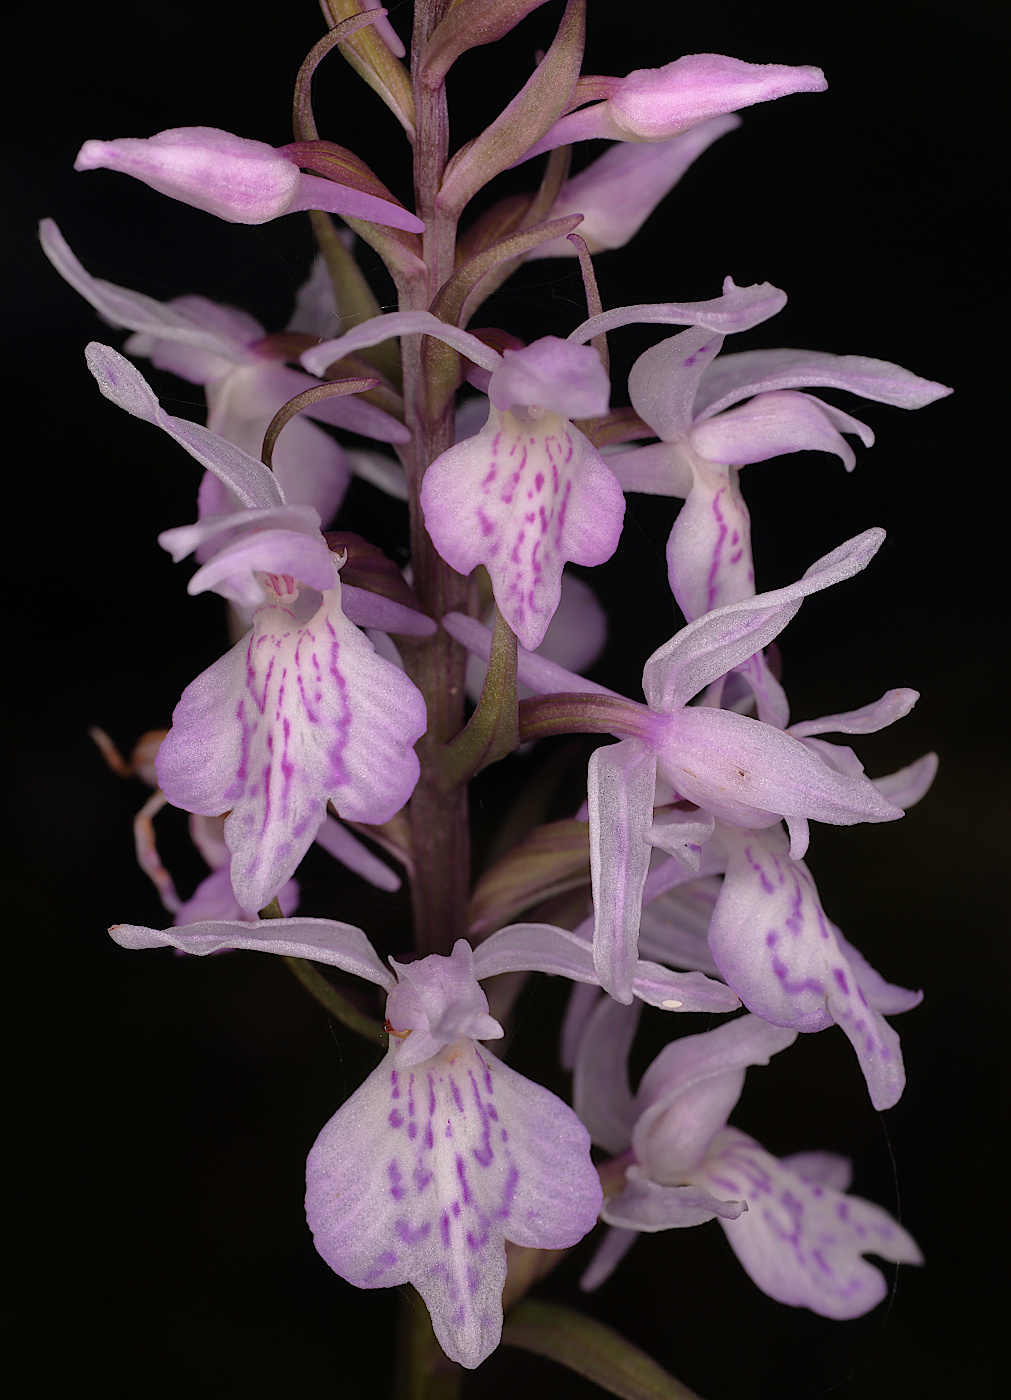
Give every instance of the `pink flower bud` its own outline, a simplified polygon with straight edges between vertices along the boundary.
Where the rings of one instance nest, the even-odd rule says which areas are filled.
[[[302,173],[293,159],[264,143],[208,127],[185,127],[163,131],[150,138],[120,138],[110,142],[86,141],[74,162],[76,171],[105,167],[131,175],[161,193],[234,223],[260,224],[294,211],[316,209],[416,232],[424,229],[420,219],[398,205],[328,179]]]
[[[92,140],[85,142],[75,162],[76,171],[105,167],[131,175],[160,192],[231,222],[257,224],[271,220],[287,212],[297,197],[301,176],[294,163],[265,143],[206,127],[186,127],[163,131],[150,138],[122,138],[107,142]]]

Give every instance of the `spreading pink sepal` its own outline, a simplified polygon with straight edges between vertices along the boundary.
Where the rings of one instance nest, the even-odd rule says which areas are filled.
[[[162,302],[91,276],[75,257],[52,220],[40,222],[40,242],[55,268],[110,324],[133,331],[124,348],[128,355],[149,358],[156,367],[205,387],[208,405],[207,429],[258,460],[267,427],[278,410],[293,397],[319,382],[280,363],[260,323],[243,311],[192,294]],[[355,395],[342,395],[311,405],[287,424],[274,449],[271,466],[288,502],[313,506],[327,524],[341,504],[356,457],[308,420],[312,418],[382,441],[405,443],[411,435],[401,422]],[[202,484],[201,514],[222,513],[241,504],[225,485],[213,477]],[[326,304],[330,289],[317,292],[315,273],[298,296],[303,303],[311,296],[323,304],[315,316],[302,304],[297,319],[330,320]]]
[[[433,336],[454,348],[485,369],[494,370],[502,364],[502,357],[474,335],[440,320],[429,311],[390,312],[363,322],[336,339],[325,341],[302,354],[301,363],[311,373],[321,375],[333,361],[353,352],[372,347],[391,337],[412,334],[425,334]]]
[[[92,341],[86,349],[87,363],[103,395],[134,416],[161,428],[228,488],[243,506],[265,508],[285,504],[285,498],[275,477],[263,463],[204,427],[165,413],[149,384],[132,364],[110,347]]]
[[[722,296],[701,302],[642,304],[616,308],[593,316],[581,323],[567,338],[574,343],[583,344],[600,334],[631,324],[691,325],[722,334],[750,329],[778,313],[786,303],[786,293],[767,283],[738,288],[729,276],[725,279]]]
[[[750,63],[719,54],[686,55],[660,68],[636,70],[615,82],[615,89],[605,101],[562,117],[530,150],[525,158],[577,141],[602,138],[636,142],[666,141],[721,114],[793,93],[825,91],[827,84],[822,71],[816,67]]]
[[[253,631],[188,687],[174,712],[173,726],[158,752],[159,782],[170,803],[209,816],[228,812],[224,836],[232,855],[232,883],[241,908],[254,913],[265,906],[293,872],[324,821],[328,799],[344,818],[378,824],[390,819],[409,799],[420,771],[413,745],[427,727],[423,698],[401,670],[377,655],[372,645],[342,613],[340,580],[331,558],[329,589],[301,591],[289,575],[267,575],[265,587],[271,600],[253,612]],[[256,533],[239,542],[253,550]]]
[[[302,174],[292,159],[267,144],[209,127],[187,127],[166,130],[148,138],[120,138],[110,141],[88,140],[82,147],[74,163],[77,171],[106,168],[129,174],[155,190],[230,222],[258,225],[296,210],[321,209],[419,233],[425,225],[409,212],[385,200],[315,176]]]
[[[363,931],[358,927],[331,920],[299,917],[250,922],[244,921],[205,921],[165,930],[122,924],[109,929],[110,936],[122,947],[129,949],[172,947],[188,954],[202,956],[226,950],[244,949],[312,960],[339,969],[390,990],[395,984],[394,976],[378,956]]]
[[[620,142],[564,185],[549,215],[553,219],[580,212],[584,218],[578,230],[591,253],[624,247],[692,164],[717,139],[740,125],[740,119],[730,114],[714,118],[672,140],[646,145]],[[576,257],[576,248],[565,237],[539,245],[528,255],[528,260],[556,257]]]
[[[650,862],[649,832],[652,821],[657,762],[656,750],[640,740],[626,739],[616,745],[600,747],[591,756],[588,772],[590,862],[594,912],[593,955],[601,986],[620,1003],[632,1001],[632,979],[638,955],[638,932],[643,889]]]
[[[762,393],[794,388],[831,387],[846,390],[866,399],[912,410],[925,406],[952,393],[952,388],[922,378],[898,365],[863,356],[842,356],[824,352],[793,349],[773,349],[738,352],[724,356],[704,375],[694,409],[700,419],[708,419],[741,400]]]

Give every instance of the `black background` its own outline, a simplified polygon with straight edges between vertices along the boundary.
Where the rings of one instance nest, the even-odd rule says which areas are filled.
[[[164,923],[155,895],[132,861],[129,821],[146,792],[106,771],[84,731],[99,722],[127,749],[143,729],[166,724],[181,689],[224,648],[219,599],[185,597],[185,576],[154,543],[158,530],[193,519],[198,469],[173,443],[101,400],[82,361],[88,338],[121,342],[51,270],[33,243],[36,218],[51,214],[91,272],[162,298],[193,291],[244,307],[279,330],[313,253],[301,215],[253,229],[223,224],[110,172],[72,173],[81,141],[201,123],[284,144],[295,69],[324,26],[311,0],[260,7],[191,0],[145,8],[115,0],[53,15],[12,47],[8,80],[19,138],[3,147],[12,243],[6,299],[7,475],[15,494],[8,535],[7,803],[14,830],[6,887],[11,1085],[15,1100],[16,1223],[24,1241],[12,1277],[37,1388],[123,1395],[382,1396],[388,1392],[397,1294],[355,1292],[318,1260],[302,1218],[303,1159],[318,1130],[376,1058],[305,996],[279,961],[242,954],[206,961],[123,953],[103,933],[109,922]],[[987,1391],[995,1355],[1005,1189],[993,1149],[1006,1082],[999,1061],[1005,991],[1002,697],[996,630],[1003,558],[1003,460],[996,457],[991,171],[1002,147],[994,128],[996,36],[973,28],[977,10],[915,4],[591,4],[586,72],[621,73],[695,51],[825,67],[831,88],[747,110],[743,127],[705,154],[628,250],[597,259],[603,303],[712,297],[728,272],[740,285],[767,279],[790,292],[786,310],[731,348],[792,345],[892,359],[957,391],[918,414],[837,398],[879,433],[850,478],[835,460],[804,453],[746,469],[760,587],[783,585],[834,544],[875,523],[890,537],[865,575],[808,603],[782,640],[787,686],[798,718],[857,706],[895,685],[917,685],[925,696],[908,720],[859,746],[873,775],[937,748],[943,761],[934,791],[901,824],[816,831],[810,857],[828,913],[889,978],[926,989],[925,1004],[899,1021],[911,1083],[896,1109],[876,1116],[841,1032],[810,1037],[750,1080],[736,1120],[778,1154],[822,1146],[854,1157],[856,1191],[899,1212],[928,1257],[924,1270],[903,1269],[890,1302],[859,1322],[838,1325],[768,1301],[741,1272],[716,1226],[646,1238],[586,1307],[626,1332],[708,1400],[896,1400]],[[662,555],[675,504],[634,496],[619,555],[597,576],[612,617],[612,643],[596,675],[633,693],[643,659],[672,632]],[[384,107],[333,54],[316,79],[321,133],[356,149],[402,198],[410,196],[406,143]],[[498,47],[470,53],[451,75],[455,143],[473,135],[517,89],[561,11],[553,0]],[[531,263],[481,314],[525,338],[568,331],[585,313],[574,263]],[[468,1396],[600,1393],[546,1361],[503,1348],[468,1382]],[[527,997],[514,1062],[564,1093],[548,1027],[564,1000],[548,983]],[[354,880],[334,904],[324,860],[309,865],[303,910],[388,929],[387,901]],[[363,485],[352,490],[343,522],[396,550],[404,520]],[[162,824],[164,850],[185,887],[201,873],[171,812]],[[152,380],[170,411],[199,416],[199,390],[158,374]],[[571,1303],[591,1246],[583,1244],[542,1290]],[[611,338],[619,373],[658,335],[634,327]],[[493,780],[480,789],[478,821],[489,821],[502,792]],[[390,10],[406,36],[410,5]]]

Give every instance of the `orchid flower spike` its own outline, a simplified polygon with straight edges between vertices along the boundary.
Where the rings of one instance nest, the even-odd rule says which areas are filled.
[[[606,1198],[601,1217],[612,1226],[582,1280],[583,1288],[594,1289],[608,1277],[639,1233],[693,1226],[717,1218],[739,1260],[758,1287],[778,1301],[836,1319],[859,1317],[874,1308],[887,1294],[886,1278],[861,1256],[869,1252],[889,1261],[920,1264],[923,1257],[910,1235],[882,1208],[845,1193],[852,1175],[849,1162],[830,1153],[809,1152],[779,1161],[744,1133],[725,1125],[743,1089],[747,1067],[764,1064],[797,1036],[748,1014],[701,1035],[686,1036],[668,1045],[646,1070],[634,1099],[629,1090],[626,1064],[636,1020],[630,1009],[605,1000],[598,1006],[583,1038],[575,1070],[575,1105],[595,1142],[613,1152],[628,1152],[620,1190]]]
[[[472,1369],[498,1345],[502,1324],[502,1292],[506,1275],[505,1240],[534,1249],[564,1249],[577,1243],[596,1222],[602,1199],[599,1177],[590,1159],[588,1134],[572,1110],[552,1094],[508,1067],[479,1042],[503,1036],[478,981],[501,973],[538,970],[584,982],[596,982],[588,945],[569,932],[546,925],[514,925],[496,932],[475,950],[459,939],[450,956],[434,955],[387,970],[360,928],[321,919],[279,919],[254,924],[218,922],[160,931],[125,925],[109,930],[115,941],[128,948],[170,946],[198,955],[239,947],[315,960],[366,979],[387,991],[386,1020],[390,1041],[386,1057],[322,1130],[308,1158],[306,1212],[318,1250],[333,1270],[360,1288],[390,1287],[412,1282],[426,1301],[439,1342],[449,1357]],[[642,964],[636,989],[656,1005],[670,1001],[672,992],[685,996],[685,1009],[730,1010],[737,1001],[727,989],[697,974],[685,978]]]
[[[74,163],[77,171],[106,168],[130,175],[165,195],[234,223],[261,224],[291,212],[316,209],[420,234],[425,228],[421,220],[397,204],[333,181],[301,172],[297,164],[285,152],[258,141],[208,127],[187,127],[166,130],[148,138],[119,138],[111,141],[89,140],[84,143]]]
[[[686,55],[658,69],[638,69],[621,79],[611,79],[612,90],[605,100],[561,117],[529,151],[523,159],[578,141],[601,138],[631,142],[664,142],[713,118],[755,104],[799,92],[820,92],[828,88],[823,72],[816,67],[750,63],[718,54]]]

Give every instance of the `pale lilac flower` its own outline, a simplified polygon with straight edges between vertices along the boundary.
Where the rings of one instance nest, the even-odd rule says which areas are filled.
[[[432,334],[490,372],[488,422],[476,436],[447,450],[426,471],[420,492],[426,527],[441,557],[463,575],[482,563],[489,570],[498,607],[524,647],[533,651],[541,642],[558,602],[563,563],[599,564],[611,556],[618,543],[624,508],[620,487],[600,455],[570,420],[604,414],[608,401],[608,380],[597,352],[584,346],[604,319],[608,327],[638,321],[669,324],[686,322],[732,328],[755,325],[782,306],[783,294],[766,284],[738,289],[728,278],[722,296],[703,303],[669,303],[622,308],[582,323],[564,342],[550,336],[522,349],[500,355],[467,332],[445,324],[427,312],[407,312],[378,317],[305,353],[300,360],[311,372],[321,372],[336,356],[373,345],[392,334]]]
[[[922,379],[896,365],[863,357],[790,350],[753,351],[716,358],[725,336],[695,326],[653,347],[638,358],[629,376],[629,394],[634,408],[662,440],[656,444],[608,458],[625,490],[687,498],[673,525],[667,548],[669,581],[676,600],[689,621],[710,610],[755,594],[749,516],[738,486],[736,467],[803,450],[827,451],[839,456],[848,471],[855,465],[855,455],[841,434],[855,434],[869,447],[874,435],[866,425],[813,396],[795,392],[797,387],[826,386],[845,389],[865,398],[909,409],[921,407],[952,392],[946,386]]]
[[[440,1345],[449,1357],[473,1368],[499,1344],[506,1267],[505,1240],[530,1248],[563,1249],[575,1244],[594,1226],[601,1204],[600,1180],[590,1160],[588,1134],[570,1107],[501,1062],[478,1042],[502,1037],[477,980],[509,972],[538,970],[587,982],[596,980],[588,946],[568,932],[545,925],[515,925],[495,933],[475,950],[459,939],[451,956],[432,955],[388,972],[360,928],[319,919],[283,919],[251,924],[201,924],[161,932],[122,924],[109,932],[124,947],[170,946],[202,955],[228,948],[254,949],[316,960],[362,977],[386,989],[390,1047],[384,1060],[322,1130],[308,1158],[306,1211],[318,1251],[337,1273],[359,1287],[390,1287],[412,1282],[426,1301]],[[685,978],[642,963],[636,981],[636,991],[653,1002],[695,1009],[728,1010],[737,1002],[732,993],[697,974]]]
[[[609,380],[596,350],[548,336],[521,350],[504,352],[503,363],[491,373],[488,422],[476,436],[449,449],[428,468],[422,484],[421,500],[426,526],[438,552],[455,569],[466,576],[480,563],[489,570],[498,607],[523,645],[531,651],[540,645],[559,601],[564,562],[594,565],[604,562],[617,548],[625,506],[620,487],[597,450],[570,420],[604,414],[608,408]]]
[[[564,185],[549,215],[553,219],[579,212],[584,217],[577,230],[592,253],[625,247],[660,202],[680,180],[692,162],[718,138],[740,125],[740,119],[732,115],[717,116],[688,132],[669,141],[647,144],[618,143]],[[527,260],[577,256],[576,247],[564,236],[536,246],[527,256]]]
[[[645,881],[637,953],[663,965],[721,975],[749,1009],[771,1023],[808,1034],[838,1023],[853,1045],[876,1109],[893,1107],[903,1092],[905,1077],[898,1037],[883,1017],[911,1009],[920,1003],[923,994],[886,983],[825,915],[811,873],[802,861],[790,859],[788,840],[780,825],[752,832],[719,821],[700,853],[700,875],[675,858],[656,860]],[[908,768],[875,781],[874,787],[905,811],[927,793],[937,769],[937,756],[929,753]],[[571,1068],[580,1036],[597,999],[593,988],[576,988],[563,1027],[563,1062]],[[842,761],[853,771],[863,772],[851,750],[823,743],[818,750],[833,767]],[[794,731],[842,729],[853,717],[837,716],[796,726]],[[875,706],[878,728],[897,717],[891,694]],[[592,938],[593,918],[576,929],[577,936]],[[872,732],[870,722],[860,732]]]
[[[618,744],[598,748],[591,757],[588,774],[591,871],[595,915],[594,958],[602,986],[619,1001],[630,1001],[629,970],[635,958],[643,889],[652,847],[658,846],[698,869],[699,850],[712,834],[716,818],[750,830],[768,827],[784,817],[791,831],[791,856],[799,859],[806,851],[810,818],[839,825],[896,819],[903,813],[848,762],[836,767],[822,750],[767,723],[729,711],[686,702],[771,641],[799,609],[804,597],[851,576],[867,566],[885,536],[881,530],[868,530],[815,563],[795,585],[713,611],[689,625],[648,659],[642,676],[646,707],[614,695],[608,714],[612,733],[625,735]],[[517,674],[535,690],[606,696],[612,693],[539,658],[530,658]],[[695,805],[690,812],[673,810],[653,819],[658,774],[680,799]],[[450,614],[442,624],[465,645],[479,623]]]
[[[887,1293],[886,1279],[861,1256],[869,1252],[895,1262],[922,1263],[922,1255],[908,1233],[882,1208],[845,1193],[851,1174],[848,1162],[829,1153],[810,1152],[778,1161],[744,1133],[725,1126],[742,1090],[748,1066],[763,1064],[794,1041],[795,1035],[748,1014],[702,1035],[687,1036],[668,1045],[647,1069],[634,1098],[628,1088],[626,1060],[637,1020],[631,1010],[605,1000],[598,1007],[582,1041],[575,1070],[575,1103],[595,1142],[616,1154],[629,1150],[622,1189],[605,1200],[602,1216],[612,1227],[581,1282],[593,1289],[608,1276],[639,1233],[692,1226],[717,1217],[744,1269],[761,1289],[776,1300],[836,1319],[857,1317],[871,1310]]]
[[[883,1017],[916,1007],[923,994],[888,984],[845,939],[825,914],[812,875],[803,861],[790,859],[788,838],[779,826],[759,832],[748,832],[723,825],[718,835],[726,853],[726,873],[708,930],[708,943],[720,972],[749,1009],[770,1023],[812,1033],[837,1023],[853,1044],[876,1110],[893,1107],[901,1095],[906,1081],[898,1035]]]
[[[321,382],[284,364],[262,326],[247,313],[194,296],[183,296],[164,303],[90,276],[76,258],[51,219],[40,223],[41,246],[57,270],[110,324],[134,331],[124,347],[128,354],[149,358],[157,367],[204,386],[208,401],[207,429],[258,459],[267,425],[286,401]],[[321,400],[294,417],[279,436],[272,455],[272,468],[288,502],[312,506],[326,523],[332,519],[344,497],[351,470],[359,469],[380,485],[386,484],[381,475],[315,425],[310,418],[386,442],[405,443],[410,435],[402,423],[353,394]],[[199,515],[219,514],[238,507],[240,500],[209,471],[200,485]],[[396,490],[397,467],[390,462],[386,474]],[[296,315],[309,320],[309,309],[301,303]]]
[[[525,155],[524,160],[566,144],[598,138],[635,142],[664,142],[717,116],[792,93],[825,91],[827,84],[822,71],[816,67],[750,63],[719,54],[686,55],[660,68],[635,70],[622,79],[601,80],[612,88],[606,99],[561,117]]]
[[[252,632],[185,689],[157,758],[158,781],[170,803],[212,817],[228,812],[223,835],[232,854],[231,882],[241,910],[256,914],[289,878],[323,825],[328,800],[344,819],[379,824],[393,816],[411,796],[420,770],[413,744],[425,731],[427,720],[422,695],[402,671],[380,656],[343,610],[339,563],[309,519],[303,531],[265,528],[280,511],[251,510],[169,533],[181,555],[198,545],[216,525],[225,541],[191,581],[191,589],[213,588],[233,600],[254,607]],[[430,619],[357,589],[355,599],[375,606],[372,625],[389,625],[390,607],[404,615],[403,627],[432,629]]]
[[[106,168],[129,174],[157,191],[230,222],[258,225],[291,212],[315,209],[419,233],[425,228],[421,220],[397,204],[351,187],[302,172],[284,148],[276,149],[264,143],[205,126],[168,129],[149,138],[119,138],[111,141],[89,140],[84,143],[74,163],[77,171]]]

